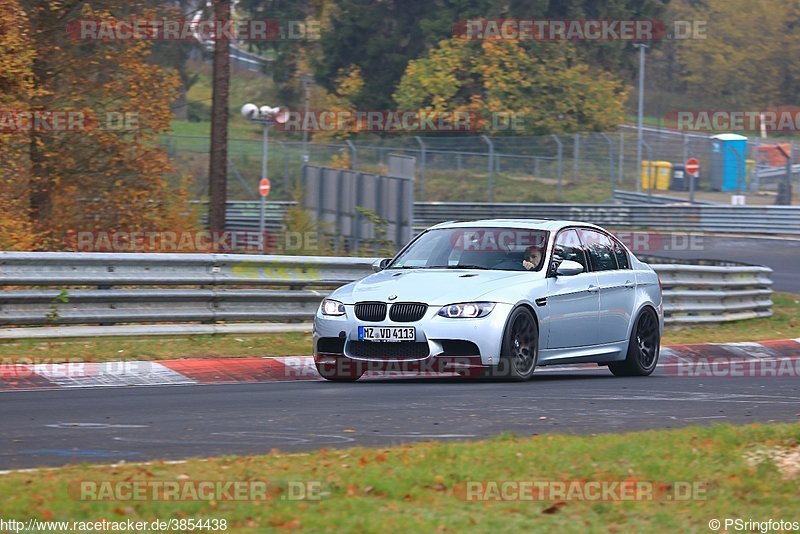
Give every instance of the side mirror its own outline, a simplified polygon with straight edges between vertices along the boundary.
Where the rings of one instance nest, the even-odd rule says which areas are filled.
[[[377,260],[372,264],[372,268],[375,273],[379,272],[385,269],[390,264],[392,260],[387,258]]]
[[[574,276],[584,272],[584,267],[580,263],[573,261],[569,260],[565,260],[561,262],[556,271],[557,276]]]

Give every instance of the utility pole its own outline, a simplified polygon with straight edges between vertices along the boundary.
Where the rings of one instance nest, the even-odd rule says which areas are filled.
[[[310,85],[313,83],[314,79],[311,74],[306,73],[301,75],[301,80],[304,87],[304,114],[303,123],[304,121],[303,130],[303,162],[308,163],[310,159],[308,148],[309,133],[307,128],[305,126],[310,110]]]
[[[637,160],[635,172],[637,187],[637,191],[640,191],[641,180],[639,178],[642,166],[643,125],[644,107],[645,73],[645,51],[648,46],[642,43],[638,43],[633,46],[638,48],[640,53],[639,62],[639,79],[638,102],[637,135]]]
[[[210,194],[208,225],[210,230],[224,230],[226,218],[227,183],[228,139],[228,115],[230,72],[230,41],[223,35],[216,35],[214,42],[212,88],[211,132],[209,158],[209,196]],[[230,0],[213,0],[213,13],[214,19],[221,28],[230,20],[231,9]]]

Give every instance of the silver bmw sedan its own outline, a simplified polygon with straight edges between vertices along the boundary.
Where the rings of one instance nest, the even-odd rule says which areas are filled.
[[[427,373],[455,372],[467,376],[489,376],[521,381],[529,379],[537,366],[595,363],[606,366],[617,376],[651,375],[657,364],[663,327],[662,291],[657,274],[646,264],[638,260],[616,237],[596,225],[569,221],[500,219],[438,224],[419,235],[392,258],[375,261],[375,274],[337,289],[322,302],[314,321],[314,359],[321,376],[334,381],[354,381],[370,370]]]

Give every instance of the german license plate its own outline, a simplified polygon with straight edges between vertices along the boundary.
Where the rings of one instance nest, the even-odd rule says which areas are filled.
[[[359,340],[366,341],[394,342],[413,341],[416,339],[415,327],[373,327],[359,326],[358,333]]]

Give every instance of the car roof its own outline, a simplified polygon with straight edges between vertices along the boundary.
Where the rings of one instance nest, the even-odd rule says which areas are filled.
[[[563,220],[535,219],[482,219],[484,220],[466,221],[453,221],[437,224],[431,228],[466,228],[483,227],[506,228],[557,231],[565,227],[578,226],[597,228],[599,227],[591,223]]]

